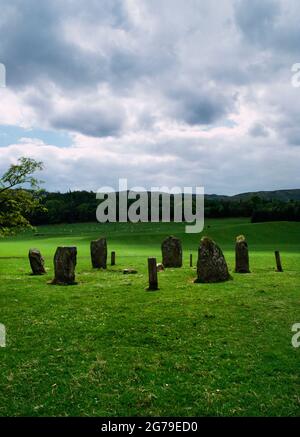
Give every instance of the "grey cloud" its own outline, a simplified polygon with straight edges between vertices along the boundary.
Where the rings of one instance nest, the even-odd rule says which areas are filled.
[[[225,94],[215,89],[211,89],[207,86],[206,90],[202,88],[198,89],[194,83],[194,88],[185,86],[183,87],[175,84],[174,88],[170,90],[169,95],[171,99],[170,106],[170,113],[174,115],[178,119],[182,120],[191,125],[205,125],[212,124],[234,109],[235,103],[235,96]]]
[[[292,146],[300,146],[300,128],[297,123],[293,123],[292,120],[294,119],[288,120],[284,118],[277,124],[276,128],[280,131],[281,136],[285,141],[288,144]]]
[[[267,40],[274,29],[275,25],[275,20],[280,12],[280,4],[278,0],[254,0],[248,1],[240,0],[236,0],[235,5],[235,18],[238,26],[246,37],[250,39],[252,42],[260,44]]]
[[[51,125],[55,128],[78,132],[88,136],[97,137],[102,137],[115,136],[119,135],[122,129],[125,117],[125,113],[119,108],[105,108],[100,106],[98,107],[87,107],[83,104],[79,107],[77,106],[69,111],[62,113],[55,114],[51,120]]]
[[[255,123],[251,128],[250,127],[249,134],[254,137],[267,137],[269,134],[268,130],[266,128],[263,124],[259,123]]]
[[[298,127],[294,127],[292,128],[286,132],[286,137],[289,144],[296,146],[300,146],[300,128]]]
[[[38,83],[48,80],[66,89],[93,88],[99,83],[111,83],[114,87],[123,88],[127,92],[128,85],[145,76],[152,76],[165,68],[169,69],[175,58],[167,43],[159,47],[156,38],[137,32],[129,17],[125,1],[119,0],[106,0],[98,1],[92,0],[87,3],[82,0],[61,2],[57,0],[43,2],[36,0],[16,0],[8,7],[5,1],[0,0],[3,18],[0,22],[0,32],[3,36],[0,41],[0,57],[7,66],[9,86],[16,88],[21,88],[29,85],[42,86]],[[69,20],[80,18],[87,25],[84,29],[78,29],[83,38],[91,38],[90,30],[91,26],[105,29],[102,44],[108,47],[103,51],[92,52],[72,43],[63,32],[63,24]],[[130,47],[125,43],[115,42],[114,30],[121,30],[128,34],[136,43],[134,47]],[[109,44],[110,33],[112,42]]]
[[[250,43],[268,50],[275,50],[281,52],[281,56],[285,57],[291,55],[299,54],[299,44],[300,34],[299,23],[300,5],[298,0],[255,0],[249,1],[235,0],[235,21],[242,34]]]
[[[4,61],[8,70],[8,86],[19,88],[28,85],[37,85],[41,79],[46,79],[66,88],[92,87],[99,82],[106,81],[109,76],[109,59],[101,53],[91,53],[66,40],[62,27],[66,19],[81,17],[85,19],[89,19],[91,24],[96,21],[101,25],[105,24],[114,28],[127,24],[124,8],[120,0],[91,1],[87,3],[81,0],[62,2],[55,0],[44,2],[36,0],[28,0],[24,2],[20,0],[16,0],[8,6],[6,2],[0,1],[3,18],[0,22],[0,32],[2,36],[0,44],[0,56]]]

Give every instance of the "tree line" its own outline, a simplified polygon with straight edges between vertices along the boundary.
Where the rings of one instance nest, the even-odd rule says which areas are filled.
[[[214,218],[249,217],[253,223],[257,222],[276,221],[300,221],[300,201],[290,201],[286,202],[277,200],[268,200],[255,196],[246,200],[233,200],[218,198],[211,198],[206,195],[204,213],[206,218]],[[65,193],[53,193],[43,192],[41,202],[42,208],[35,210],[28,218],[34,225],[66,223],[89,222],[94,222],[96,219],[96,210],[99,203],[94,192],[82,191],[72,191]],[[170,205],[170,215],[172,221],[174,216],[173,211],[174,199],[171,194]],[[151,196],[148,192],[149,221],[150,220]],[[135,201],[133,200],[128,200],[128,207]],[[116,201],[118,210],[118,192]]]
[[[89,191],[70,191],[66,193],[52,193],[40,189],[40,181],[33,176],[34,172],[43,170],[43,164],[30,158],[22,157],[5,172],[0,179],[0,236],[8,234],[35,225],[86,222],[94,222],[96,218],[96,211],[100,201],[96,197],[96,193]],[[273,199],[269,200],[260,196],[254,195],[246,199],[231,199],[220,196],[208,195],[205,199],[205,218],[249,217],[253,223],[269,221],[300,221],[300,201],[291,200],[287,201]],[[174,219],[174,196],[170,196],[170,220]],[[151,220],[151,193],[148,193],[149,221]],[[116,202],[118,211],[119,196],[116,192]],[[194,212],[196,211],[196,201],[194,196],[193,202]],[[132,203],[136,200],[128,200],[128,208]],[[162,207],[162,197],[160,203],[160,212]]]

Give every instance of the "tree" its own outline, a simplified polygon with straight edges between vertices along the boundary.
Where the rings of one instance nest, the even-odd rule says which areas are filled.
[[[32,175],[37,171],[43,169],[43,163],[30,158],[22,157],[18,159],[18,163],[10,166],[9,168],[0,179],[0,236],[20,230],[31,226],[28,218],[34,210],[41,209],[39,187],[41,182]],[[28,185],[28,189],[21,188],[24,184]]]

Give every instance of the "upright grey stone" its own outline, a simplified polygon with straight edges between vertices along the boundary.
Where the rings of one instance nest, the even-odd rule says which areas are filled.
[[[30,265],[32,270],[32,274],[35,275],[42,275],[46,273],[44,265],[44,259],[38,249],[30,249],[29,252],[29,257]]]
[[[75,284],[75,269],[77,261],[77,247],[58,247],[55,254],[54,259],[55,278],[53,279],[52,284],[61,285],[71,285]]]
[[[211,283],[227,281],[230,277],[226,261],[223,254],[221,249],[219,247],[214,241],[207,237],[202,237],[200,245],[198,251],[197,274],[197,278],[195,282],[206,283]]]
[[[90,248],[92,264],[93,268],[101,268],[106,269],[107,267],[107,243],[106,238],[101,238],[99,239],[91,242]]]
[[[250,273],[249,266],[249,262],[248,245],[246,239],[244,235],[241,235],[236,238],[235,253],[235,272],[238,273]]]
[[[173,236],[170,236],[164,240],[161,246],[162,252],[162,263],[165,268],[172,267],[182,267],[182,250],[181,241],[177,238]]]

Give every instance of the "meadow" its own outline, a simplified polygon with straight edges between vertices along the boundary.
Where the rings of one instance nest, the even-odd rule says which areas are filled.
[[[195,284],[197,251],[201,235],[184,233],[184,224],[86,224],[45,226],[0,240],[0,322],[7,327],[7,346],[0,349],[0,416],[298,416],[300,412],[300,379],[299,368],[300,350],[292,347],[292,325],[300,320],[300,223],[281,222],[252,224],[246,219],[206,220],[203,234],[212,237],[223,249],[233,279],[225,283],[213,284]],[[147,292],[147,257],[154,256],[161,262],[160,244],[170,234],[182,239],[185,265],[180,269],[167,269],[159,274],[159,292]],[[62,245],[76,245],[78,250],[77,285],[67,287],[48,285],[53,276],[53,257],[56,247]],[[107,236],[109,251],[116,250],[116,265],[100,271],[92,269],[89,252],[89,242],[101,236]],[[240,233],[248,238],[251,274],[234,274],[234,240]],[[36,277],[30,275],[28,251],[32,246],[40,249],[46,261],[47,275]],[[280,250],[284,273],[275,272],[274,250]],[[123,268],[136,268],[137,275],[122,275]],[[194,267],[189,266],[189,253],[193,253]]]

